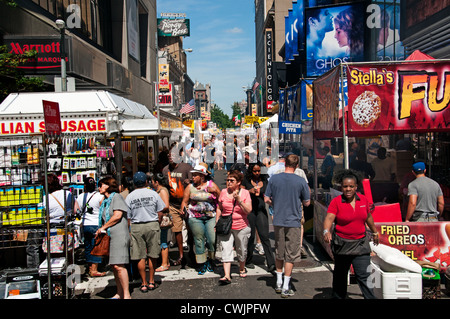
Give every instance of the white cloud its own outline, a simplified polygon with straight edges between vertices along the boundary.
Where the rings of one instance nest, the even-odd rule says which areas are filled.
[[[234,28],[226,30],[227,33],[243,33],[243,29],[242,29],[238,27],[234,27]]]

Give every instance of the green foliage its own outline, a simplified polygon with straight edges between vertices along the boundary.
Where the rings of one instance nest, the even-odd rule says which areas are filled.
[[[6,45],[0,46],[0,102],[2,102],[10,93],[19,92],[42,91],[46,87],[42,79],[37,77],[26,77],[21,70],[17,68],[19,66],[23,64],[31,58],[35,57],[37,53],[36,51],[28,51],[23,54],[18,55],[9,53]]]
[[[232,106],[232,118],[236,116],[237,115],[241,114],[241,110],[238,102],[234,102]]]
[[[7,5],[8,6],[12,7],[16,7],[17,5],[16,1],[14,0],[0,0],[0,3],[3,3]]]
[[[217,127],[221,129],[231,128],[234,127],[233,123],[227,114],[224,113],[221,108],[220,109],[217,105],[213,105],[215,106],[211,108],[211,121],[215,123],[216,123]]]

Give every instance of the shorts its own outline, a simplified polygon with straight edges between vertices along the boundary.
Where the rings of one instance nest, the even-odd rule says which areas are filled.
[[[174,233],[182,232],[183,228],[184,217],[185,216],[180,214],[180,210],[172,206],[169,206],[170,216],[171,214],[173,225],[171,231]]]
[[[301,227],[288,227],[274,226],[275,242],[275,258],[278,260],[282,260],[286,262],[293,263],[297,262],[301,260]]]
[[[141,223],[131,224],[131,233],[130,256],[130,260],[139,260],[149,258],[158,258],[160,254],[161,250],[160,243],[160,229],[159,224],[156,220],[155,222]]]

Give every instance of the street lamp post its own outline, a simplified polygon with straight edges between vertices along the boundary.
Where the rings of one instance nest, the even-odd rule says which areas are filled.
[[[59,19],[57,20],[56,21],[56,25],[57,27],[60,31],[60,47],[61,67],[61,89],[63,92],[67,91],[67,77],[66,70],[65,49],[65,44],[64,46],[65,40],[65,24],[64,20],[60,19]]]

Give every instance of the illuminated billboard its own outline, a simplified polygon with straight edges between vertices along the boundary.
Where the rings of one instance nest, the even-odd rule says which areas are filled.
[[[309,8],[305,10],[307,76],[321,76],[334,67],[342,62],[356,62],[364,60],[364,53],[365,7],[363,3],[357,3],[348,5]]]

